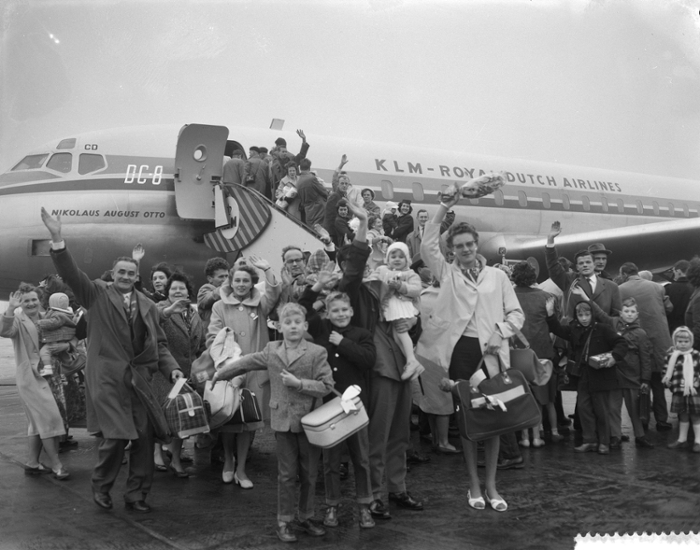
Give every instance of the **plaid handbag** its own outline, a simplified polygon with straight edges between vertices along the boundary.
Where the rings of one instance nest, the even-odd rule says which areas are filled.
[[[232,424],[240,424],[258,422],[262,421],[262,414],[255,394],[247,388],[240,388],[240,404],[229,423]]]
[[[183,378],[178,381],[169,395],[167,400],[164,406],[164,410],[171,433],[181,439],[192,435],[202,433],[208,433],[210,430],[204,405],[201,397],[186,385]],[[182,388],[188,390],[184,393],[179,393]]]

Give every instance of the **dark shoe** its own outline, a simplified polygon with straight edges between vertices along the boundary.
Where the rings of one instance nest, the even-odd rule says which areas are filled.
[[[359,509],[359,524],[360,528],[365,528],[363,529],[372,528],[376,526],[375,522],[372,517],[370,509],[362,505]]]
[[[654,448],[654,446],[645,435],[641,437],[639,437],[635,438],[635,445],[640,448]]]
[[[180,478],[188,478],[189,474],[186,470],[182,469],[183,470],[178,470],[171,464],[166,468],[170,471],[177,477]]]
[[[564,438],[564,436],[559,434],[552,434],[551,436],[551,440],[553,443],[557,443],[562,441]]]
[[[430,457],[422,455],[416,451],[412,451],[407,454],[406,460],[408,464],[414,465],[427,463],[431,460]]]
[[[69,472],[63,467],[62,467],[58,470],[53,470],[53,477],[58,480],[62,481],[67,480],[70,476]]]
[[[322,527],[311,522],[313,521],[307,519],[303,521],[297,521],[294,525],[295,527],[300,529],[311,536],[318,537],[324,536],[326,534],[326,530]]]
[[[299,541],[297,537],[291,529],[289,523],[283,522],[277,527],[276,533],[279,539],[283,542],[290,543]]]
[[[130,502],[126,502],[125,505],[126,510],[139,513],[151,513],[152,509],[145,501],[141,500],[142,501]]]
[[[411,510],[418,511],[422,511],[424,508],[422,502],[416,500],[411,497],[410,493],[406,492],[398,493],[388,493],[389,501],[395,502],[399,507]]]
[[[621,447],[621,438],[620,438],[616,436],[612,436],[610,439],[610,446],[609,444],[610,449],[620,449]]]
[[[35,467],[24,466],[24,474],[28,476],[35,476],[45,474],[53,471],[49,468],[45,467],[42,463]]]
[[[339,523],[338,520],[338,511],[337,506],[328,506],[325,513],[323,524],[328,527],[337,527]]]
[[[574,451],[579,453],[592,452],[596,452],[598,449],[598,445],[594,443],[584,443],[579,446],[575,447],[574,446]]]
[[[605,455],[610,454],[610,448],[609,446],[600,444],[597,450],[598,454]]]
[[[372,516],[379,519],[388,520],[392,518],[388,509],[380,499],[375,499],[369,506],[369,510]]]
[[[454,448],[439,446],[439,445],[435,448],[435,452],[439,454],[451,454],[449,455],[461,454],[461,450]]]
[[[700,453],[700,443],[695,442],[692,448],[692,452],[696,453]]]
[[[657,422],[656,425],[656,430],[659,431],[668,431],[672,430],[673,427],[671,423],[661,421],[663,422]]]
[[[672,442],[667,445],[667,448],[672,449],[683,450],[688,449],[689,445],[687,441],[682,442],[676,440],[676,441]]]
[[[193,458],[190,456],[186,454],[182,453],[180,456],[180,462],[183,463],[193,463]]]
[[[629,442],[630,440],[630,436],[626,435],[622,434],[624,435],[621,435],[621,441],[624,442]]]
[[[93,492],[93,499],[96,504],[102,508],[108,510],[112,509],[113,505],[111,497],[109,493]]]
[[[516,458],[499,460],[497,463],[497,469],[500,470],[516,469],[520,469],[524,468],[524,460],[522,456]]]
[[[344,480],[348,479],[349,475],[349,470],[348,463],[344,462],[343,461],[340,465],[340,480]]]

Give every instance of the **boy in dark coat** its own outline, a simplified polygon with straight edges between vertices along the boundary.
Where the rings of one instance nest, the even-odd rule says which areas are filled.
[[[325,348],[328,353],[328,359],[335,382],[335,389],[341,393],[354,384],[362,389],[360,395],[365,407],[368,407],[367,379],[376,359],[376,350],[372,335],[368,330],[350,325],[353,314],[349,296],[340,292],[331,292],[326,300],[327,319],[323,319],[314,311],[313,304],[327,283],[334,282],[332,274],[323,270],[318,276],[318,280],[313,286],[307,287],[299,302],[310,313],[307,317],[309,332],[313,337],[316,344]],[[370,481],[368,428],[365,427],[345,440],[354,466],[356,493],[359,509],[359,522],[361,528],[370,528],[376,526],[369,510],[369,505],[373,500]],[[337,445],[323,451],[326,500],[328,506],[323,524],[333,528],[338,525],[338,507],[341,495],[340,480],[340,470],[342,445]],[[328,401],[335,396],[329,395],[323,401]]]

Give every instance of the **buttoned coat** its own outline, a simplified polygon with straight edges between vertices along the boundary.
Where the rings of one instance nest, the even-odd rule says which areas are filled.
[[[185,377],[190,378],[192,362],[206,349],[206,337],[202,321],[195,307],[190,306],[190,324],[189,329],[181,313],[175,313],[166,318],[162,311],[173,303],[168,299],[157,304],[160,316],[159,320],[167,339],[169,349],[173,357],[177,362]]]
[[[19,307],[14,313],[15,316],[1,315],[0,336],[10,338],[13,344],[16,364],[16,384],[23,408],[28,420],[27,436],[34,436],[39,435],[42,440],[65,434],[64,424],[48,381],[38,374],[39,352],[40,346],[38,332],[33,322]]]
[[[493,333],[498,330],[503,338],[499,354],[500,360],[505,369],[510,366],[509,338],[524,324],[524,315],[508,276],[500,269],[484,266],[475,282],[465,276],[456,262],[448,263],[440,251],[439,245],[440,225],[427,222],[421,247],[421,257],[441,285],[433,310],[423,322],[423,330],[416,349],[416,354],[426,358],[441,366],[447,372],[455,345],[466,329],[471,319],[475,318],[479,342],[483,352]],[[485,362],[490,374],[496,374],[499,369],[498,361],[494,355],[485,355]]]
[[[298,178],[297,183],[297,189],[300,209],[303,215],[302,219],[310,228],[317,224],[322,224],[324,220],[326,202],[328,197],[328,192],[315,175],[309,172],[302,172]]]
[[[545,257],[550,278],[564,293],[564,305],[563,312],[568,319],[573,319],[575,305],[584,300],[576,295],[569,292],[573,281],[578,279],[578,285],[584,290],[588,297],[592,300],[608,315],[613,316],[618,315],[621,309],[621,302],[620,291],[617,284],[600,276],[596,276],[596,286],[595,291],[591,291],[591,286],[587,279],[575,273],[566,272],[559,262],[556,247],[545,247]]]
[[[630,276],[627,281],[620,285],[619,290],[623,300],[632,296],[636,301],[639,314],[639,323],[651,342],[653,350],[653,372],[661,372],[665,367],[665,355],[672,344],[667,321],[666,312],[671,311],[673,307],[662,286],[651,281],[645,280],[637,276]]]
[[[268,343],[262,351],[244,356],[238,361],[220,371],[227,378],[255,370],[267,370],[270,379],[271,395],[269,406],[271,413],[271,428],[276,431],[297,433],[302,432],[301,418],[319,406],[323,397],[332,391],[334,383],[325,348],[302,339],[297,348],[287,349],[283,340]],[[299,390],[285,386],[282,382],[281,374],[284,369],[302,381],[302,386]]]
[[[136,307],[132,320],[134,334],[133,338],[122,295],[114,286],[92,281],[77,266],[68,250],[50,251],[58,273],[74,292],[78,302],[88,310],[87,321],[86,407],[88,433],[101,433],[105,439],[124,439],[135,440],[139,438],[133,418],[132,399],[137,400],[128,379],[130,362],[150,382],[154,372],[160,371],[166,380],[170,380],[171,372],[179,368],[168,349],[164,332],[160,326],[158,312],[154,303],[137,290],[133,290]]]

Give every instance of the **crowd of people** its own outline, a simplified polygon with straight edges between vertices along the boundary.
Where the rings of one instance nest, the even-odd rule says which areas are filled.
[[[321,234],[324,248],[310,254],[291,244],[282,249],[283,271],[275,273],[267,259],[241,256],[232,266],[223,258],[211,258],[202,269],[208,282],[195,292],[189,276],[166,264],[154,265],[147,280],[139,278],[145,251],[136,245],[131,256],[119,257],[101,279],[92,280],[76,265],[62,236],[61,223],[42,208],[42,219],[51,237],[51,255],[58,274],[40,288],[24,283],[12,296],[1,320],[0,335],[13,339],[17,368],[17,386],[29,422],[26,474],[52,473],[59,481],[71,478],[59,455],[61,443],[70,445],[68,401],[59,388],[84,386],[88,432],[100,438],[91,486],[95,504],[112,509],[111,491],[122,465],[129,463],[124,502],[131,512],[146,513],[152,510],[146,500],[156,471],[171,471],[178,479],[189,476],[182,438],[165,443],[159,436],[152,408],[162,406],[176,381],[184,377],[201,390],[192,367],[207,352],[223,329],[233,332],[241,357],[223,364],[207,384],[233,379],[256,396],[263,413],[262,421],[226,423],[210,435],[200,435],[196,444],[221,450],[222,482],[254,489],[245,467],[256,433],[268,422],[275,435],[278,465],[277,536],[286,543],[297,540],[296,530],[316,537],[337,526],[343,479],[351,462],[361,529],[391,517],[389,502],[407,510],[423,511],[423,502],[406,489],[407,465],[430,460],[411,448],[412,411],[417,406],[421,436],[429,439],[435,452],[464,455],[469,483],[467,502],[473,508],[505,512],[509,506],[496,485],[497,470],[523,467],[522,448],[561,443],[572,430],[562,407],[562,391],[577,392],[573,418],[574,452],[608,454],[630,438],[620,430],[623,402],[631,419],[636,447],[653,448],[647,435],[650,420],[639,405],[649,395],[656,431],[672,430],[664,390],[673,392],[670,412],[679,416],[679,435],[669,448],[700,451],[700,258],[675,264],[674,281],[665,287],[641,276],[636,264],[623,263],[615,280],[605,271],[610,251],[598,242],[577,253],[572,262],[558,255],[555,242],[562,229],[558,221],[552,225],[545,251],[549,279],[537,284],[538,272],[529,262],[492,266],[478,253],[479,235],[474,227],[453,217],[459,196],[443,197],[432,218],[422,209],[413,218],[410,200],[377,207],[372,189],[354,190],[342,156],[330,192],[310,170],[305,135],[299,130],[303,143],[300,154],[292,156],[281,137],[271,152],[252,147],[246,163],[235,150],[224,168],[224,182],[253,186]],[[540,360],[548,361],[554,373],[544,385],[531,388],[543,413],[541,426],[476,442],[468,439],[463,415],[457,413],[456,381],[472,379],[478,371],[491,377],[510,365],[511,347],[525,338]],[[308,442],[300,418],[353,385],[358,387],[370,423],[338,446],[322,450]],[[315,489],[321,456],[326,505],[322,525],[315,521]],[[450,429],[460,434],[461,451],[449,441]],[[48,467],[39,462],[42,449],[48,458]],[[477,468],[486,467],[483,488]]]

